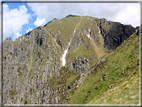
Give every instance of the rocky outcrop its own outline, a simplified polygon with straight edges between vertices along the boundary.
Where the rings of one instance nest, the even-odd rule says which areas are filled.
[[[135,28],[130,25],[124,25],[120,23],[116,22],[107,21],[106,19],[95,19],[98,27],[100,28],[102,36],[103,36],[105,44],[104,42],[104,45],[105,49],[109,50],[113,50],[117,48],[119,46],[126,40],[135,32]]]
[[[80,74],[84,72],[85,70],[86,72],[90,65],[89,63],[89,60],[85,58],[80,56],[81,57],[77,57],[79,58],[74,59],[73,66],[74,71],[78,74]]]
[[[54,41],[51,41],[47,38],[49,37],[46,32],[42,27],[38,27],[38,28],[32,30],[30,34],[31,35],[24,35],[18,38],[14,41],[13,42],[11,38],[7,38],[4,42],[3,46],[4,48],[4,52],[3,57],[4,55],[3,71],[4,69],[3,76],[3,81],[4,85],[3,87],[4,93],[3,91],[4,99],[4,104],[14,104],[21,103],[19,104],[29,103],[32,99],[32,103],[37,104],[41,104],[41,97],[45,90],[42,90],[42,88],[52,75],[61,68],[60,55],[60,54],[57,50],[57,48],[52,48],[56,46]]]
[[[76,48],[79,47],[82,43],[83,41],[84,43],[84,40],[81,33],[81,30],[77,30],[79,31],[76,31],[73,38],[70,46],[69,49],[70,51],[72,48]]]

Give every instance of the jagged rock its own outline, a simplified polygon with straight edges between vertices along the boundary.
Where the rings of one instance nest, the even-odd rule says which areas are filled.
[[[115,49],[119,46],[125,41],[123,40],[127,40],[135,31],[135,28],[130,25],[122,25],[121,23],[108,21],[105,19],[96,19],[97,24],[99,27],[101,31],[102,36],[103,36],[105,44],[104,42],[104,45],[105,49],[109,50],[114,49]]]
[[[88,69],[90,64],[89,65],[88,59],[85,58],[80,56],[81,57],[79,57],[75,59],[74,58],[73,67],[74,71],[78,74],[82,73]]]
[[[103,74],[103,79],[105,82],[106,78],[106,74]]]
[[[96,65],[100,65],[98,64],[102,63],[106,61],[106,57],[101,58],[99,61],[98,61]]]
[[[71,86],[68,86],[68,89],[71,89]]]

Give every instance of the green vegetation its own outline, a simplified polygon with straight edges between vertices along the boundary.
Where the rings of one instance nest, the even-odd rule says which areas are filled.
[[[16,95],[16,92],[13,88],[12,90],[11,88],[10,93],[12,96]]]
[[[22,72],[20,72],[21,68],[22,67],[18,67],[18,76],[22,76]]]
[[[74,17],[69,17],[59,20],[54,20],[43,28],[47,29],[46,30],[48,35],[49,33],[50,35],[50,31],[53,31],[55,35],[56,34],[57,36],[57,34],[60,35],[59,39],[62,40],[62,43],[65,44],[67,37],[68,38],[71,36],[72,36],[73,33],[77,24],[79,23],[80,19],[80,17],[78,16]],[[67,42],[68,41],[70,40],[67,40]]]
[[[124,80],[126,81],[121,83],[123,84],[118,84],[120,85],[114,87],[111,89],[110,89],[104,93],[103,94],[103,95],[98,98],[96,98],[97,96],[89,103],[94,104],[102,104],[100,103],[107,104],[139,104],[139,94],[138,96],[139,92],[138,94],[139,90],[139,79],[138,74],[138,73],[134,75],[136,76],[133,76],[130,78],[126,80]]]
[[[50,77],[50,78],[46,84],[50,84],[49,87],[53,90],[59,90],[58,96],[59,95],[61,95],[63,99],[64,98],[65,98],[67,94],[67,93],[64,92],[70,89],[68,89],[68,86],[73,87],[73,85],[77,79],[78,80],[80,77],[80,75],[75,75],[77,74],[73,71],[69,71],[67,68],[63,67],[61,69],[52,75],[52,77]],[[59,76],[56,75],[59,74]],[[52,98],[51,96],[50,100]],[[61,100],[60,102],[62,102]]]
[[[14,46],[20,45],[20,43],[23,42],[17,39],[14,41],[13,40]]]
[[[52,87],[57,88],[59,88],[59,86],[63,86],[66,85],[66,86],[71,85],[72,81],[73,83],[73,79],[74,81],[76,77],[78,77],[78,75],[75,75],[77,74],[73,71],[69,71],[67,68],[63,67],[61,69],[54,74],[53,73],[52,77],[50,77],[49,81],[46,83],[57,84]],[[60,75],[60,76],[55,78],[55,76],[58,72]]]
[[[29,40],[26,41],[27,45],[29,45]]]
[[[76,48],[72,48],[70,52],[69,53],[69,60],[73,60],[73,59],[78,57],[81,56],[85,57],[86,58],[90,58],[90,59],[93,65],[93,62],[94,64],[97,58],[95,53],[96,53],[93,46],[89,43],[87,42],[90,42],[88,38],[84,35],[83,34],[84,43],[83,41],[82,45]]]
[[[16,95],[16,91],[12,88],[13,89],[9,90],[9,92],[11,99],[15,100],[14,99],[14,95]]]
[[[41,52],[39,52],[39,57],[41,57]]]
[[[92,29],[91,28],[90,24],[91,25],[92,25],[95,19],[95,18],[89,16],[85,17],[87,16],[82,16],[81,19],[80,24],[77,29],[78,30],[83,28],[84,27]]]
[[[34,72],[31,67],[29,74],[31,76]]]
[[[93,73],[88,76],[83,83],[83,84],[76,89],[74,90],[74,94],[71,94],[68,101],[65,103],[78,104],[94,103],[101,104],[138,104],[139,102],[139,55],[139,38],[137,35],[133,35],[124,43],[115,50],[109,54],[105,56],[107,59],[107,61],[103,63],[102,63],[95,67]],[[103,81],[103,74],[106,74],[106,81]],[[118,98],[119,100],[120,98],[120,103],[118,99],[118,101],[113,101]],[[129,92],[131,93],[131,96],[129,96],[130,94],[128,94]]]
[[[33,104],[31,99],[27,100],[23,103],[26,104]]]

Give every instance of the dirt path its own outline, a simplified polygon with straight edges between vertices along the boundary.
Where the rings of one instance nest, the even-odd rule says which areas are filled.
[[[49,33],[56,45],[60,51],[60,53],[61,51],[62,53],[61,48],[58,43],[57,43],[55,38]]]
[[[80,20],[76,26],[74,31],[73,34],[72,40],[73,38],[77,28],[80,24],[82,18],[80,18]]]
[[[98,26],[96,24],[97,29],[98,27],[99,33],[99,37],[101,41],[101,46],[99,48],[91,37],[89,37],[92,42],[93,45],[96,53],[98,57],[98,59],[99,59],[107,53],[105,49],[104,48],[104,41],[103,37],[100,33],[100,30]]]
[[[104,51],[103,47],[101,45],[100,49],[95,43],[94,41],[90,36],[90,40],[91,40],[94,47],[96,53],[98,57],[98,59],[99,59],[106,54]]]

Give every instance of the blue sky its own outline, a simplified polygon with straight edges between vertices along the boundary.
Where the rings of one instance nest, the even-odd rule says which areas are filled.
[[[29,28],[35,28],[37,27],[33,24],[36,20],[36,15],[34,15],[34,13],[29,7],[27,3],[6,3],[9,7],[10,11],[12,9],[16,9],[18,7],[22,5],[24,5],[27,9],[28,10],[27,13],[31,15],[31,19],[30,17],[29,22],[28,24],[24,24],[23,27],[22,31],[19,33],[24,34],[25,34],[28,27]]]
[[[4,36],[3,39],[5,39],[7,37],[12,37],[13,41],[14,40],[19,36],[24,34],[28,32],[27,30],[29,30],[33,28],[37,28],[36,27],[33,23],[34,23],[36,19],[36,15],[34,15],[34,13],[29,7],[27,3],[4,3],[3,6],[4,7],[3,12],[3,26],[4,24],[3,28],[7,27],[6,28],[8,29],[4,30],[3,34],[4,32]],[[13,25],[17,24],[16,23],[20,25],[21,26],[16,26],[20,28],[14,29],[17,27]],[[23,24],[22,21],[23,23],[22,16],[24,20],[25,18],[25,22]],[[22,8],[22,5],[24,9],[19,9]],[[11,26],[10,28],[7,26]],[[6,11],[4,10],[9,9]],[[7,21],[8,19],[9,21],[9,22]],[[11,32],[8,31],[12,30],[11,31]],[[5,19],[6,17],[6,21]],[[27,12],[24,12],[25,11]],[[20,23],[17,23],[18,22]]]
[[[4,3],[3,6],[3,39],[7,38],[8,37],[12,37],[13,40],[33,29],[39,26],[43,26],[44,25],[50,21],[55,18],[60,19],[65,17],[70,14],[72,14],[82,16],[88,15],[89,16],[100,18],[106,18],[107,20],[116,21],[125,24],[130,24],[135,27],[140,25],[140,4],[138,3],[42,3]]]

